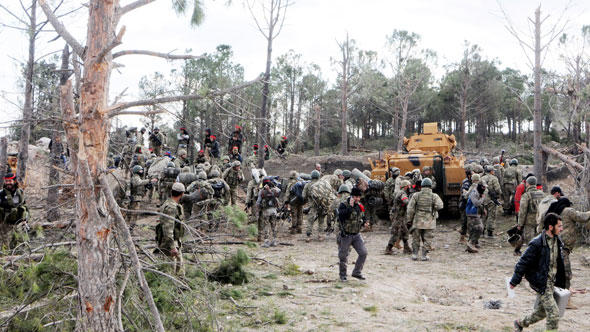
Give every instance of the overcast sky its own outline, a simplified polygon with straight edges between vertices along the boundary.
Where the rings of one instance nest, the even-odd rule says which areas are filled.
[[[495,0],[298,0],[288,10],[284,27],[274,44],[273,53],[275,57],[292,49],[301,54],[304,61],[319,64],[326,78],[334,77],[335,71],[329,59],[338,54],[337,40],[342,40],[348,32],[360,49],[377,51],[381,57],[386,56],[385,37],[395,29],[414,31],[422,36],[421,46],[438,52],[440,66],[460,61],[465,40],[481,46],[485,58],[499,60],[502,67],[513,67],[529,73],[530,68],[515,38],[510,35],[504,26],[506,22]],[[204,0],[205,20],[201,26],[191,29],[188,17],[177,16],[171,6],[171,0],[160,0],[126,15],[121,22],[127,29],[122,45],[114,50],[135,49],[148,49],[156,51],[181,53],[187,49],[192,49],[192,54],[212,52],[219,43],[233,46],[235,61],[245,66],[245,79],[250,80],[264,71],[266,51],[265,40],[257,29],[251,16],[240,0],[233,0],[231,6],[225,6],[226,0]],[[0,122],[20,118],[19,106],[23,92],[18,86],[21,62],[26,58],[27,47],[26,34],[0,26]],[[582,26],[590,23],[590,1],[539,0],[503,0],[502,4],[515,25],[522,30],[527,41],[529,33],[528,17],[533,17],[535,8],[540,2],[543,16],[548,15],[547,28],[559,18],[568,2],[571,6],[566,15],[569,22],[567,33],[578,34]],[[162,59],[143,56],[126,56],[117,60],[126,66],[112,74],[110,95],[114,96],[127,87],[126,101],[137,98],[137,87],[140,77],[159,71],[166,74],[177,65]],[[81,10],[77,15],[63,20],[80,41],[84,41],[86,13]],[[48,43],[56,34],[48,33],[38,43],[37,56],[63,48],[62,39]],[[560,66],[558,44],[553,44],[544,66],[558,70]],[[19,13],[18,0],[0,0],[2,4]],[[15,24],[16,20],[0,10],[0,23]],[[66,0],[68,8],[74,8],[87,1]],[[440,68],[434,71],[440,75],[445,71]],[[123,122],[136,121],[128,117]],[[131,1],[120,0],[123,5]]]

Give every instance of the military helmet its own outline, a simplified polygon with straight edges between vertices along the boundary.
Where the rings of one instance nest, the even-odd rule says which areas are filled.
[[[489,173],[495,170],[493,166],[491,165],[486,165],[485,168],[485,172],[488,173]]]
[[[472,182],[479,182],[480,180],[480,176],[477,172],[476,174],[473,174],[471,178]]]
[[[232,168],[233,167],[241,166],[241,162],[239,160],[235,160],[232,164]]]
[[[184,184],[183,184],[179,182],[175,182],[172,186],[171,190],[178,192],[185,192],[185,188]]]
[[[135,174],[137,174],[143,171],[143,167],[140,165],[136,165],[132,168],[132,172]]]
[[[338,194],[345,192],[349,193],[351,192],[351,188],[346,184],[341,184],[343,185],[340,185],[338,190]]]
[[[474,168],[474,172],[480,174],[484,172],[484,170],[482,166],[483,165],[476,165]]]
[[[180,156],[188,154],[186,153],[188,152],[184,149],[179,149],[177,155]]]
[[[215,169],[212,169],[209,174],[212,178],[216,178],[220,176],[220,174],[219,170]]]
[[[371,177],[371,171],[367,170],[365,170],[362,172],[365,176],[370,177]]]
[[[400,172],[400,169],[396,167],[390,167],[390,169],[389,170],[392,176],[399,176]]]
[[[313,170],[311,173],[311,178],[314,179],[319,179],[320,177],[320,172],[316,170]]]
[[[172,168],[176,167],[174,163],[172,162],[168,162],[166,167],[168,168]]]
[[[337,169],[332,173],[337,176],[338,176],[342,175],[343,171],[341,169]]]
[[[417,168],[411,171],[413,172],[410,173],[415,174],[420,174],[420,172],[421,174],[420,169],[417,169]]]
[[[489,162],[487,158],[483,157],[480,159],[480,163],[482,166],[485,165],[489,164]]]
[[[230,157],[226,155],[224,156],[223,156],[222,160],[225,161],[229,161],[230,159]]]
[[[432,169],[432,167],[430,166],[424,166],[422,170],[422,172],[429,171],[433,170]]]
[[[190,171],[191,171],[189,167],[184,167],[181,169],[181,173],[190,173]]]
[[[514,158],[510,160],[509,165],[516,165],[517,167],[518,163],[518,160],[515,158]]]
[[[494,164],[499,164],[500,162],[500,157],[496,156],[497,157],[493,157],[492,162]]]
[[[400,187],[403,188],[407,186],[411,186],[411,182],[408,180],[402,180],[400,184]]]
[[[201,171],[197,173],[197,179],[202,180],[206,180],[207,178],[207,174],[203,171]]]
[[[296,171],[295,170],[291,170],[289,173],[289,178],[292,179],[296,179],[298,175]]]
[[[154,127],[154,131],[159,131],[159,127],[155,126],[157,127]]]
[[[414,175],[413,174],[412,172],[406,172],[404,176],[410,178]]]
[[[537,183],[537,178],[535,176],[531,176],[526,179],[526,183],[530,185],[536,185]]]
[[[424,187],[431,187],[432,185],[432,180],[429,178],[424,178],[421,183],[421,186]]]
[[[342,175],[346,178],[350,178],[352,175],[351,171],[349,170],[343,170]]]

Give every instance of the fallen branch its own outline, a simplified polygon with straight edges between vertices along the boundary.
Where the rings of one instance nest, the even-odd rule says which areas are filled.
[[[575,169],[580,172],[584,171],[584,167],[578,163],[572,160],[565,155],[554,149],[550,148],[545,145],[541,145],[542,150],[546,153],[551,155],[559,159],[565,163],[569,165]]]
[[[43,300],[25,305],[24,306],[20,305],[6,311],[0,312],[0,319],[10,318],[20,313],[25,313],[48,305],[53,303],[53,301],[49,299],[43,299]],[[75,293],[69,293],[68,295],[64,296],[61,300],[75,297],[79,294]]]
[[[173,55],[168,53],[164,53],[145,50],[126,50],[113,53],[113,59],[119,57],[127,55],[144,55],[158,57],[167,59],[172,60],[183,60],[196,59],[200,59],[204,57],[203,55]]]

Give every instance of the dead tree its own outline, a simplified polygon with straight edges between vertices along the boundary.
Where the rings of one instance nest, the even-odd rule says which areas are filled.
[[[321,115],[321,109],[319,105],[315,105],[313,109],[314,109],[315,117],[314,139],[314,155],[319,157],[320,153],[320,137]]]
[[[354,48],[347,33],[346,38],[342,43],[338,42],[342,57],[340,63],[341,68],[340,79],[341,96],[340,101],[341,105],[341,155],[348,155],[348,99],[350,92],[349,88],[351,76],[351,53],[353,52]]]
[[[4,182],[4,177],[7,171],[7,137],[5,136],[1,138],[0,139],[0,188],[3,188]]]

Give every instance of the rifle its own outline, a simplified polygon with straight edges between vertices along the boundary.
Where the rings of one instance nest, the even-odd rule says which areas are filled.
[[[498,200],[497,194],[494,192],[489,192],[489,195],[491,200],[496,206],[500,206],[501,205],[499,201]]]
[[[156,145],[163,145],[162,141],[159,139],[155,133],[149,132],[150,136],[149,134],[149,139],[152,140],[153,140],[157,143],[159,143]]]

